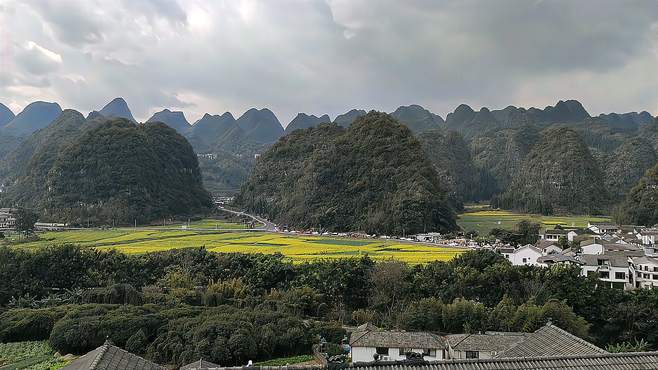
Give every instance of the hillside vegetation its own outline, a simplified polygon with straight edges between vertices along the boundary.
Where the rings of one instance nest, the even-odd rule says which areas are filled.
[[[3,204],[29,206],[38,210],[44,220],[82,224],[120,223],[145,222],[161,218],[207,211],[211,203],[209,194],[203,189],[197,159],[189,143],[172,129],[161,123],[150,123],[139,125],[122,118],[108,120],[102,117],[86,121],[79,112],[66,111],[53,124],[29,137],[17,150],[10,154],[3,167],[7,191],[2,200]]]
[[[521,169],[513,180],[510,189],[495,200],[494,204],[502,208],[513,209],[525,212],[547,214],[573,213],[578,214],[595,214],[604,211],[609,204],[609,197],[604,185],[603,176],[600,168],[582,139],[575,131],[568,128],[557,127],[545,130],[540,141],[532,149],[525,160]]]
[[[251,177],[243,187],[237,199],[238,204],[249,210],[267,215],[279,223],[305,228],[320,228],[332,230],[356,230],[382,234],[401,234],[435,230],[448,231],[457,229],[454,211],[447,198],[447,192],[441,185],[437,174],[409,129],[385,113],[371,112],[359,118],[346,130],[334,124],[296,131],[284,137],[258,160]]]

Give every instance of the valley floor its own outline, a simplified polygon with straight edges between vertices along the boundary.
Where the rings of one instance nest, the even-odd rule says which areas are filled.
[[[296,262],[300,262],[323,258],[339,258],[359,256],[367,254],[374,259],[395,259],[414,264],[449,260],[464,252],[464,249],[393,240],[373,239],[357,239],[334,236],[317,236],[238,230],[244,226],[234,223],[236,230],[230,231],[209,229],[200,231],[199,224],[211,226],[214,222],[207,220],[194,225],[190,225],[190,229],[156,228],[120,228],[108,230],[93,229],[50,232],[39,234],[39,240],[13,244],[17,247],[28,248],[36,248],[59,244],[74,244],[106,250],[114,249],[129,254],[135,254],[160,251],[178,248],[189,248],[205,246],[209,250],[214,252],[267,253],[280,253]],[[222,224],[220,228],[229,228],[231,224]]]

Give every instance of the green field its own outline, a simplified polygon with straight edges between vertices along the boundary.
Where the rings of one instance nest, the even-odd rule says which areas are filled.
[[[38,248],[56,244],[73,244],[105,250],[113,249],[130,254],[136,254],[161,251],[178,248],[205,247],[212,252],[280,253],[298,262],[322,258],[340,258],[365,255],[378,259],[388,259],[392,258],[412,263],[425,263],[437,260],[449,260],[462,253],[462,249],[450,248],[391,240],[341,238],[337,236],[313,236],[273,233],[266,232],[197,230],[142,228],[120,228],[109,230],[96,229],[39,233],[39,240],[14,244],[18,248]]]
[[[458,225],[466,232],[473,230],[477,231],[481,235],[485,235],[489,233],[491,229],[496,228],[513,229],[516,224],[523,219],[542,224],[542,229],[552,228],[558,225],[569,227],[586,227],[588,222],[606,222],[610,221],[610,217],[590,216],[547,216],[531,214],[523,214],[499,210],[481,210],[473,212],[469,212],[459,215]]]
[[[58,369],[66,365],[66,361],[59,360],[54,357],[54,352],[46,341],[29,341],[31,342],[0,343],[0,370],[28,369],[31,370],[45,370]]]

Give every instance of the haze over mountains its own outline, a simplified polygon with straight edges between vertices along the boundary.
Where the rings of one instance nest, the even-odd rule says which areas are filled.
[[[593,116],[576,100],[560,100],[556,105],[540,109],[509,106],[503,109],[491,110],[485,107],[476,110],[465,104],[460,105],[444,119],[419,105],[400,106],[389,115],[409,128],[419,140],[456,209],[465,201],[491,200],[504,207],[547,212],[574,212],[607,210],[622,199],[648,169],[657,163],[658,127],[649,112],[610,113]],[[174,129],[188,140],[197,154],[206,189],[216,193],[235,193],[247,181],[259,155],[264,153],[281,138],[294,132],[332,122],[327,114],[321,116],[299,113],[285,128],[273,112],[265,108],[251,108],[237,118],[229,112],[218,115],[208,113],[191,125],[183,112],[164,109],[154,114],[146,122],[162,122]],[[557,161],[559,167],[575,165],[573,154],[586,161],[571,169],[565,168],[554,182],[570,187],[583,182],[570,175],[575,171],[586,171],[582,181],[599,183],[607,195],[595,201],[596,207],[580,193],[569,193],[574,202],[564,204],[538,205],[537,201],[518,193],[525,187],[531,186],[532,179],[542,177],[544,161]],[[10,168],[11,154],[23,140],[32,140],[31,134],[46,127],[62,113],[57,103],[34,102],[14,117],[10,110],[0,107],[0,122],[5,122],[0,129],[0,160],[4,158],[4,166]],[[122,118],[135,121],[128,104],[123,98],[116,98],[100,109],[89,114],[88,118]],[[353,109],[334,118],[333,124],[347,128],[358,118],[367,114],[365,110]],[[564,134],[547,143],[546,135],[550,128],[567,128]],[[568,205],[575,202],[581,202],[579,210]],[[562,199],[565,193],[558,192],[554,197]],[[559,153],[554,158],[551,148]]]

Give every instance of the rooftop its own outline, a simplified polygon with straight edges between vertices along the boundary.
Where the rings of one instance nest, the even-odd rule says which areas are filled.
[[[221,367],[218,365],[201,359],[199,360],[194,362],[183,366],[179,369],[182,370],[207,370],[218,369]]]
[[[386,331],[382,330],[375,330],[371,331],[356,331],[352,333],[350,340],[350,345],[354,347],[402,347],[425,348],[445,348],[445,341],[441,336],[427,332]]]
[[[126,351],[113,345],[108,340],[103,345],[91,351],[70,363],[70,364],[61,369],[70,370],[112,370],[119,369],[142,370],[164,370],[166,369],[141,357]]]
[[[534,357],[561,355],[563,356],[576,355],[583,355],[606,354],[606,351],[562,329],[551,324],[547,324],[533,333],[529,334],[525,339],[496,357],[501,358]]]
[[[475,334],[461,334],[447,335],[446,340],[450,346],[455,350],[464,351],[477,351],[500,352],[507,350],[525,339],[527,334],[511,332],[510,333],[494,332],[495,333]]]
[[[658,369],[658,352],[639,352],[635,353],[606,353],[566,356],[554,356],[530,358],[504,358],[461,360],[446,360],[429,363],[379,362],[375,363],[355,364],[345,368],[352,370],[529,370],[533,369],[550,370],[564,369],[593,370],[625,370]],[[222,370],[286,370],[290,367],[255,367],[241,367],[225,368]],[[316,367],[308,367],[304,370],[319,369]]]

